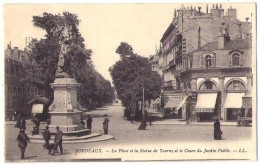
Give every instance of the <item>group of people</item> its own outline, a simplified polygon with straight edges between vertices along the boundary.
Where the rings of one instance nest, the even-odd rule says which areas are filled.
[[[61,130],[60,131],[59,126],[56,126],[56,131],[55,135],[54,142],[55,143],[51,144],[49,142],[51,138],[51,134],[49,130],[49,127],[48,124],[42,134],[45,141],[45,145],[44,143],[43,147],[48,150],[48,153],[53,155],[58,152],[57,149],[59,146],[61,154],[63,154],[62,138],[63,134]]]
[[[92,117],[89,115],[88,114],[86,121],[86,124],[84,121],[82,117],[80,123],[81,121],[81,123],[84,127],[85,129],[85,124],[87,125],[86,128],[90,130],[91,133],[92,125]],[[105,117],[103,123],[103,128],[105,136],[107,133],[108,135],[108,128],[109,120],[107,114],[105,114],[104,117]]]

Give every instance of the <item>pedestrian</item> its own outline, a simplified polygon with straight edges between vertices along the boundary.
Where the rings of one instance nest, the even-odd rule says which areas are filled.
[[[85,127],[85,123],[82,117],[81,117],[80,122],[82,125],[84,129]]]
[[[152,122],[150,114],[149,115],[146,109],[144,113],[145,113],[145,118],[147,122],[149,122],[150,127],[152,124]]]
[[[147,125],[146,122],[145,116],[143,116],[140,126],[139,125],[138,130],[145,130]]]
[[[214,139],[217,140],[221,140],[222,136],[221,138],[222,135],[222,132],[220,128],[220,124],[219,119],[216,119],[215,123],[214,124]]]
[[[86,119],[87,125],[87,129],[89,129],[91,134],[92,124],[92,118],[88,113],[87,121]]]
[[[55,138],[54,142],[55,148],[54,146],[54,151],[57,152],[57,149],[59,145],[61,154],[63,154],[62,139],[62,132],[63,131],[59,130],[59,126],[56,126],[56,130],[57,130],[55,134]]]
[[[47,119],[46,122],[49,127],[50,124],[50,119]]]
[[[18,114],[17,119],[15,126],[16,128],[20,128],[21,126],[21,116],[22,115]]]
[[[20,131],[22,129],[26,130],[26,122],[24,118],[22,117],[20,121]]]
[[[30,142],[29,138],[25,133],[24,129],[21,129],[20,132],[17,137],[18,145],[18,146],[21,150],[21,159],[24,159],[24,155],[26,147],[27,147],[27,142]]]
[[[237,126],[240,127],[241,127],[241,117],[239,113],[237,116]]]
[[[46,127],[42,134],[43,134],[43,137],[45,141],[45,143],[43,147],[46,148],[49,146],[49,141],[51,138],[51,134],[49,130],[49,126],[46,126]]]
[[[104,134],[108,134],[108,125],[109,119],[107,118],[107,114],[105,114],[105,118],[103,122],[103,124]]]

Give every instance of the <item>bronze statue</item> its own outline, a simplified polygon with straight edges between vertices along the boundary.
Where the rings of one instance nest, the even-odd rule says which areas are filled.
[[[65,59],[69,58],[70,47],[69,40],[69,32],[67,27],[65,23],[65,26],[61,35],[60,42],[59,42],[61,47],[59,55],[58,67],[56,71],[56,75],[55,76],[59,78],[66,78],[71,76],[65,72],[66,70],[66,68]]]

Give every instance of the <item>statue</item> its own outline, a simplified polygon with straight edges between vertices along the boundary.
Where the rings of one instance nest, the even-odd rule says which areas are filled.
[[[60,51],[59,56],[58,67],[56,71],[56,75],[55,76],[59,78],[67,78],[71,76],[65,72],[66,68],[65,59],[69,58],[69,54],[68,53],[70,52],[69,37],[69,32],[67,27],[65,23],[65,25],[64,29],[61,35],[60,41],[59,43],[61,48]]]

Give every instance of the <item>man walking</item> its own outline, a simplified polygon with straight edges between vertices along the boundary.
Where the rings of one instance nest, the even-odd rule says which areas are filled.
[[[54,147],[55,152],[57,152],[57,148],[59,145],[61,154],[63,154],[62,139],[62,132],[63,131],[59,130],[59,126],[57,126],[56,129],[57,130],[55,134],[55,141],[54,139],[55,149]]]
[[[92,123],[92,119],[90,115],[89,114],[86,122],[87,122],[87,129],[89,129],[91,133]]]
[[[44,149],[45,147],[46,149],[49,145],[49,141],[51,138],[51,134],[49,130],[49,126],[46,126],[46,128],[43,132],[43,137],[45,141]]]
[[[21,159],[24,159],[24,156],[25,150],[27,146],[27,142],[31,142],[30,141],[28,137],[25,133],[24,129],[21,129],[20,132],[17,137],[18,145],[18,146],[21,150]]]
[[[105,118],[103,122],[103,127],[105,136],[107,133],[108,135],[108,125],[109,119],[107,118],[107,114],[105,114]]]

